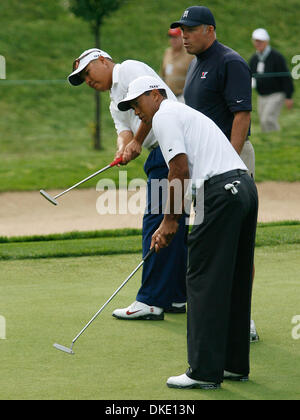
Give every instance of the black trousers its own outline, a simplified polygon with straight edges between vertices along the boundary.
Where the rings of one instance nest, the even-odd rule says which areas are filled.
[[[257,189],[253,180],[249,175],[240,171],[231,172],[213,178],[205,183],[204,200],[204,219],[202,224],[194,226],[189,237],[189,260],[187,278],[188,323],[187,330],[188,360],[190,367],[186,375],[194,379],[219,383],[223,381],[223,370],[245,375],[249,375],[250,332],[252,280],[258,205]],[[233,195],[231,190],[226,191],[223,186],[234,181],[240,181],[237,194]]]

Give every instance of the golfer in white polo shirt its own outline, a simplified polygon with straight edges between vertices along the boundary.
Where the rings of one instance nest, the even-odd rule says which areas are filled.
[[[116,158],[122,157],[123,163],[127,163],[140,154],[142,146],[150,152],[144,166],[147,177],[147,201],[146,210],[143,218],[142,239],[143,257],[148,253],[152,236],[163,219],[161,198],[159,194],[152,194],[152,180],[166,180],[168,176],[168,168],[151,128],[151,125],[144,124],[137,118],[132,110],[125,112],[120,112],[117,105],[126,95],[129,84],[138,77],[145,76],[159,77],[153,69],[144,63],[134,60],[127,60],[121,63],[115,63],[112,58],[107,52],[95,48],[84,51],[73,63],[73,71],[68,77],[69,82],[74,86],[78,86],[84,83],[97,91],[110,91],[110,109],[117,133],[117,149]],[[185,216],[180,219],[180,227],[171,247],[147,260],[143,266],[142,283],[134,302],[126,308],[118,308],[112,313],[115,318],[126,320],[164,320],[164,313],[186,313],[186,293],[187,243],[183,243],[187,236],[188,228],[185,223]],[[177,101],[175,96],[165,83],[161,80],[167,92],[168,98]]]
[[[185,374],[167,379],[168,387],[214,389],[219,388],[223,379],[227,379],[244,381],[248,379],[250,345],[249,341],[252,277],[258,205],[257,191],[253,180],[247,173],[247,168],[226,137],[213,121],[199,112],[181,103],[169,101],[166,97],[164,87],[159,80],[151,77],[141,77],[130,83],[127,97],[117,105],[122,112],[132,108],[144,123],[152,123],[152,128],[169,168],[169,181],[180,180],[183,192],[188,179],[195,190],[198,185],[204,185],[204,222],[194,226],[189,238],[189,266],[187,276],[188,310],[188,356],[189,368]],[[180,197],[183,213],[184,193],[169,187],[169,212],[165,214],[162,223],[153,236],[151,245],[158,252],[169,245],[178,228],[179,214],[175,214],[175,204]]]

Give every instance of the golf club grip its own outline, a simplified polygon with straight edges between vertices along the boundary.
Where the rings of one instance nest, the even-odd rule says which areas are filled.
[[[143,259],[144,263],[149,257],[150,259],[150,257],[154,252],[155,254],[155,247],[153,247],[153,248],[149,250],[149,251]]]
[[[122,163],[123,160],[121,156],[120,158],[115,159],[110,165],[110,167],[112,167]]]

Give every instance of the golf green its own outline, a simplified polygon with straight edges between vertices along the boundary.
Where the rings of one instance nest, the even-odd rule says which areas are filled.
[[[53,348],[55,342],[69,346],[76,335],[140,262],[140,254],[48,259],[0,261],[0,313],[2,321],[2,336],[0,340],[1,365],[0,370],[0,399],[13,400],[66,400],[70,399],[125,400],[217,400],[262,399],[277,400],[300,399],[299,363],[300,341],[292,337],[292,318],[300,312],[299,303],[299,260],[300,244],[257,248],[256,256],[256,274],[253,304],[253,316],[261,339],[259,343],[251,345],[251,374],[249,383],[238,383],[224,382],[218,391],[178,390],[166,388],[167,377],[183,373],[187,367],[186,354],[186,315],[166,315],[164,321],[120,321],[111,316],[113,309],[129,305],[135,298],[141,277],[139,271],[79,339],[74,347],[75,355],[69,355]]]

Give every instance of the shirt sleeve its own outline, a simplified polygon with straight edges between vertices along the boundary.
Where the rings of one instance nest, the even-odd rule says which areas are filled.
[[[229,108],[232,113],[242,111],[252,111],[252,101],[251,103],[252,93],[251,72],[247,63],[242,61],[237,60],[233,60],[226,63],[225,67],[224,80],[224,87],[223,92],[224,98]]]
[[[124,97],[126,94],[130,83],[139,77],[145,76],[148,75],[152,75],[153,71],[151,68],[150,68],[144,63],[138,61],[132,60],[126,60],[121,64],[120,68],[119,79],[119,83],[122,87],[123,90],[124,88]]]
[[[291,76],[280,77],[281,86],[282,84],[282,89],[288,99],[292,98],[293,93],[294,91],[293,80]],[[279,52],[277,55],[277,59],[275,63],[275,68],[277,72],[280,72],[289,73],[289,70],[285,59]]]
[[[123,131],[132,131],[133,133],[136,126],[136,121],[138,118],[134,116],[134,111],[130,110],[123,112],[118,109],[117,104],[122,100],[123,100],[127,93],[129,85],[132,81],[139,77],[149,75],[149,76],[158,77],[156,73],[149,66],[144,63],[138,61],[132,60],[125,60],[120,66],[119,73],[118,88],[117,93],[114,97],[110,104],[110,112],[112,117],[114,121],[115,127],[118,134]],[[170,90],[166,84],[166,88],[167,94],[169,99],[177,100],[173,93]]]
[[[257,56],[256,54],[252,56],[249,61],[249,65],[252,76],[256,73],[258,58],[257,60]]]
[[[134,111],[130,110],[123,112],[119,111],[119,110],[114,102],[110,102],[110,111],[117,133],[118,134],[119,134],[123,131],[133,131],[131,127],[131,117],[130,112]]]
[[[173,114],[165,112],[158,112],[153,119],[152,125],[155,136],[159,143],[162,153],[167,164],[175,157],[180,154],[187,154],[187,152],[185,144],[183,131],[180,123]]]

